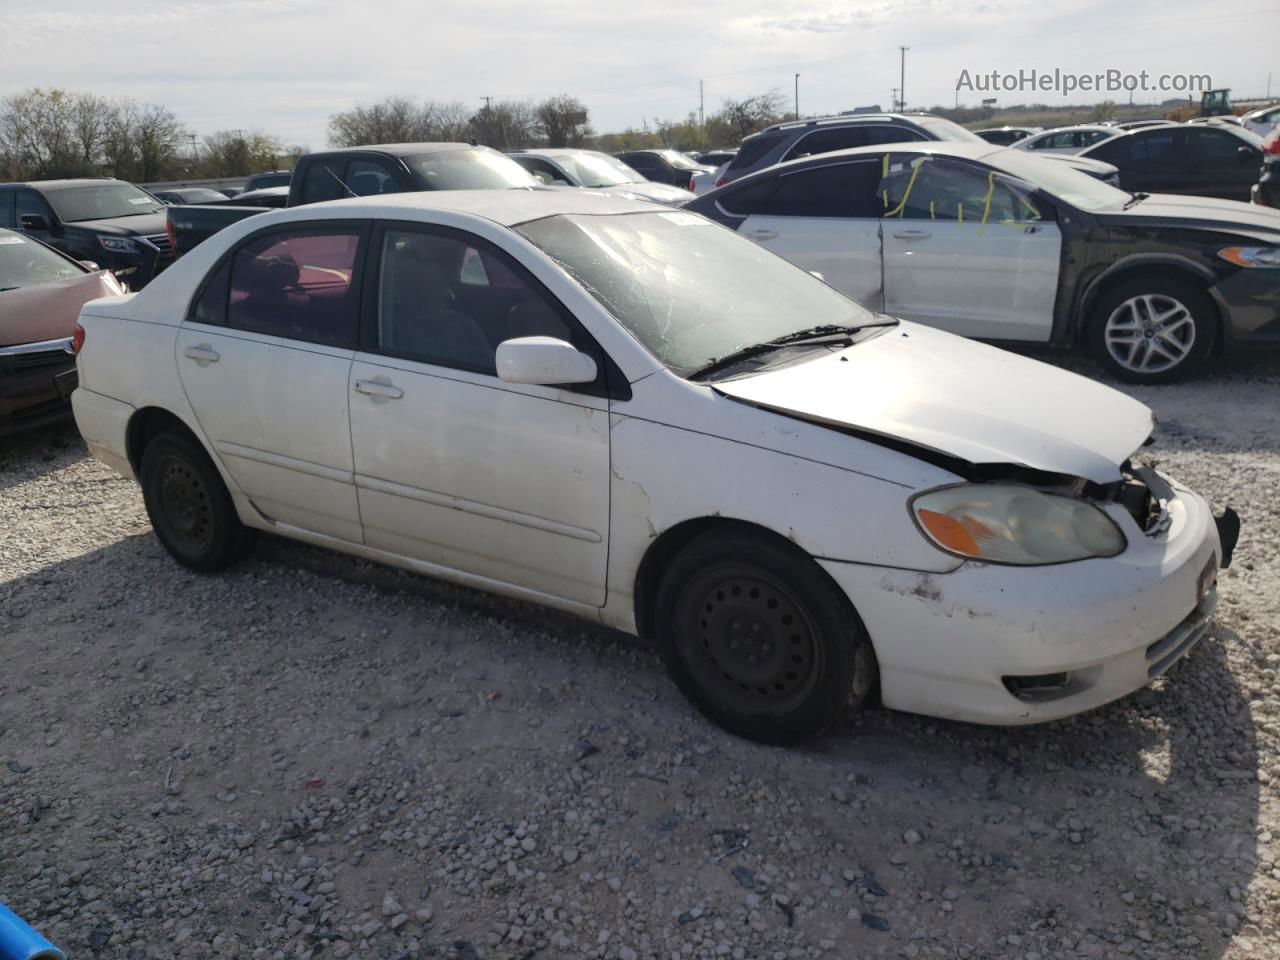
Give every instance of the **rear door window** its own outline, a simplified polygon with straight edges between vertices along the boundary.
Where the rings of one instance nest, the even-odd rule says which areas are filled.
[[[275,231],[246,241],[230,259],[229,292],[225,321],[230,328],[334,346],[354,347],[358,339],[358,302],[355,291],[361,232],[357,227],[337,229],[325,226]]]
[[[767,204],[767,213],[774,216],[843,218],[877,218],[881,209],[877,202],[876,189],[879,183],[881,162],[877,159],[873,161],[833,164],[781,175],[777,178],[778,184]]]
[[[859,125],[821,129],[807,133],[792,146],[787,155],[787,160],[839,150],[865,146],[869,143],[867,127]]]
[[[7,227],[13,227],[17,225],[14,218],[14,191],[4,191],[0,193],[0,226]]]
[[[779,131],[771,134],[761,134],[747,139],[742,142],[737,153],[730,162],[728,170],[733,171],[744,169],[753,165],[786,139],[787,133]]]
[[[307,167],[300,201],[305,204],[340,199],[348,194],[343,186],[345,161],[341,159],[314,162]]]

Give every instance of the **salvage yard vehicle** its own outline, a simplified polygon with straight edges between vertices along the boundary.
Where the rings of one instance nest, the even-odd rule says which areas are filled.
[[[76,420],[93,454],[140,484],[156,535],[177,561],[197,571],[219,570],[244,554],[258,529],[581,615],[657,640],[676,683],[705,715],[743,737],[788,744],[823,732],[878,686],[887,707],[979,722],[1016,725],[1076,714],[1147,685],[1204,637],[1215,602],[1216,568],[1229,560],[1235,532],[1220,537],[1206,500],[1134,459],[1154,428],[1150,410],[1108,387],[1025,358],[865,309],[797,267],[702,217],[584,191],[455,191],[353,199],[276,212],[233,225],[186,256],[137,296],[96,300],[82,310]]]
[[[229,198],[220,191],[204,187],[184,187],[151,191],[154,196],[170,205],[178,205],[204,203],[217,203],[224,202]]]
[[[93,299],[121,294],[124,289],[109,272],[98,270],[96,264],[82,264],[30,237],[0,227],[0,435],[33,428],[70,416],[70,396],[77,383],[73,339],[80,306]]]
[[[0,184],[0,228],[13,228],[44,242],[75,259],[91,260],[102,265],[133,290],[143,287],[173,260],[166,228],[164,202],[130,183],[109,178],[85,178]]]
[[[1237,126],[1209,123],[1200,125],[1183,124],[1149,127],[1123,133],[1087,149],[1081,156],[1114,164],[1120,171],[1119,187],[1130,192],[1181,194],[1247,201],[1263,161],[1262,140],[1256,134]]]
[[[1120,131],[1115,127],[1099,124],[1086,124],[1057,128],[1027,137],[1012,144],[1015,149],[1030,151],[1040,154],[1078,154],[1092,146],[1116,136]]]
[[[1004,126],[998,127],[978,129],[973,131],[976,136],[989,143],[1002,146],[1008,146],[1012,144],[1042,131],[1042,127],[1026,127]]]
[[[463,143],[405,143],[361,146],[308,154],[299,159],[287,183],[287,201],[282,205],[292,207],[347,197],[432,190],[532,188],[541,184],[512,159],[491,148]],[[166,228],[175,256],[179,257],[227,225],[280,206],[278,191],[281,185],[248,189],[232,204],[190,205],[169,209]],[[264,188],[274,190],[270,201],[258,207],[252,204]],[[278,174],[254,176],[251,180]]]
[[[922,113],[905,114],[871,114],[843,115],[779,123],[744,139],[740,151],[715,180],[717,187],[779,163],[831,152],[865,146],[926,141],[950,141],[980,145],[988,143],[983,137],[944,117]],[[1056,161],[1107,182],[1118,183],[1116,167],[1099,161],[1083,159],[1063,153],[1045,153]]]
[[[714,172],[715,167],[698,163],[686,155],[671,149],[644,149],[615,154],[616,158],[651,181],[686,189],[690,187],[692,177],[697,174]]]
[[[692,201],[685,208],[705,214],[823,278],[835,288],[872,309],[975,338],[1089,347],[1111,374],[1136,383],[1165,383],[1189,374],[1214,351],[1280,343],[1280,213],[1259,206],[1195,197],[1131,194],[1021,150],[934,141],[834,152],[772,167]]]
[[[524,149],[508,155],[542,183],[553,186],[568,186],[606,190],[610,194],[631,199],[650,200],[671,205],[679,205],[693,198],[693,194],[686,189],[648,180],[619,160],[603,152],[571,148]]]

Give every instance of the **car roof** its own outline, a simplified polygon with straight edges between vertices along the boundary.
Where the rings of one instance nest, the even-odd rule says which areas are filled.
[[[514,156],[532,156],[549,157],[559,155],[584,153],[599,154],[604,152],[585,148],[563,147],[548,147],[546,148],[529,148],[511,151],[509,155]]]
[[[994,144],[963,141],[906,141],[899,143],[872,145],[820,153],[774,165],[762,170],[775,170],[803,165],[819,165],[824,161],[847,156],[879,156],[886,152],[897,153],[922,153],[937,154],[971,160],[981,160],[994,154],[1003,153],[1010,148]]]
[[[481,149],[489,148],[465,142],[417,142],[415,143],[400,143],[374,144],[320,151],[318,155],[332,155],[355,154],[366,152],[375,152],[395,156],[405,156],[423,153]]]
[[[937,115],[925,113],[905,114],[883,112],[879,113],[851,114],[841,114],[787,121],[774,124],[750,135],[747,139],[766,133],[783,130],[797,130],[827,126],[833,126],[844,123],[862,123],[866,122],[905,121],[913,122],[914,117],[933,117]]]
[[[1061,126],[1048,129],[1037,135],[1061,133],[1061,132],[1084,131],[1100,131],[1116,133],[1121,132],[1117,127],[1100,124],[1073,124],[1071,125]]]
[[[0,187],[13,187],[22,186],[43,189],[57,189],[98,185],[105,183],[125,183],[113,177],[87,177],[83,178],[51,179],[47,180],[17,181],[0,183]]]
[[[413,215],[441,211],[471,215],[509,226],[547,217],[567,214],[606,215],[663,211],[651,202],[628,200],[595,191],[515,188],[507,190],[450,190],[411,192],[341,199],[283,209],[274,214],[279,222],[316,218],[374,218],[427,219]]]

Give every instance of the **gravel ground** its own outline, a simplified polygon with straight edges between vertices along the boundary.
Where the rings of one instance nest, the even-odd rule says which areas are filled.
[[[530,607],[277,540],[264,540],[253,559],[222,576],[194,577],[171,562],[151,535],[137,488],[89,458],[72,427],[0,443],[0,897],[78,957],[640,958],[995,957],[1280,958],[1280,355],[1217,364],[1205,378],[1183,386],[1133,391],[1162,417],[1152,455],[1172,473],[1244,516],[1244,533],[1211,637],[1155,686],[1085,717],[1028,729],[990,729],[873,710],[808,750],[769,749],[734,739],[701,721],[668,682],[655,655],[638,641]]]

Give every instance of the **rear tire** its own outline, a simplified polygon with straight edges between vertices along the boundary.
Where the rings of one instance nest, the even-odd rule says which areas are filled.
[[[210,572],[222,569],[249,552],[255,533],[241,523],[229,493],[212,461],[198,442],[187,433],[171,431],[159,434],[148,443],[142,456],[140,478],[146,509],[157,537],[169,553],[182,565],[200,572]]]
[[[1200,366],[1210,354],[1217,334],[1217,312],[1211,297],[1189,282],[1156,274],[1148,278],[1139,276],[1122,282],[1104,294],[1093,308],[1089,330],[1090,346],[1098,360],[1114,376],[1128,382],[1143,384],[1169,383],[1184,378]]]
[[[663,579],[656,598],[659,647],[674,682],[705,717],[738,736],[768,744],[791,745],[813,738],[829,730],[852,707],[861,706],[876,683],[876,662],[866,630],[846,597],[819,566],[799,549],[751,532],[712,532],[696,538],[675,557]]]

